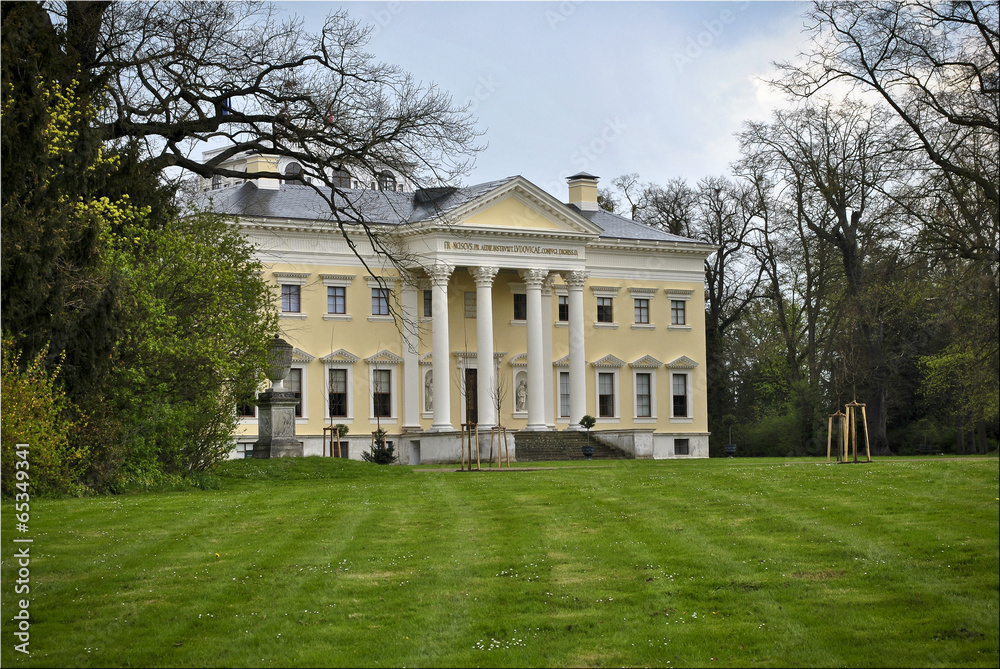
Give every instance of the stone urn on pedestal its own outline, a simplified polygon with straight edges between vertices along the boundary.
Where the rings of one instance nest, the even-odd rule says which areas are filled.
[[[303,455],[303,444],[295,438],[295,408],[298,403],[295,393],[284,389],[283,380],[289,375],[293,346],[275,335],[270,346],[270,363],[267,375],[273,386],[258,396],[258,438],[253,447],[253,458],[292,457],[299,457]]]

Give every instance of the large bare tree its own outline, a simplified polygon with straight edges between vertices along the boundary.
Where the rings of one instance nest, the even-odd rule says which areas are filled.
[[[420,186],[450,184],[467,171],[479,137],[470,114],[434,85],[423,83],[396,66],[381,63],[365,50],[372,31],[341,10],[330,14],[317,30],[310,30],[300,18],[284,16],[274,4],[257,2],[73,2],[45,4],[53,31],[66,31],[67,41],[80,63],[82,87],[101,108],[95,129],[106,142],[139,144],[152,167],[177,167],[202,177],[281,178],[274,166],[249,173],[226,166],[233,157],[247,152],[285,156],[301,163],[303,180],[325,199],[339,225],[367,223],[362,212],[343,193],[343,171],[350,168],[373,176],[387,169]],[[199,141],[226,147],[205,162],[190,154]],[[372,235],[377,249],[393,252]]]
[[[791,112],[776,111],[771,123],[749,123],[740,137],[743,153],[773,180],[787,185],[796,217],[815,238],[837,250],[842,262],[848,310],[865,350],[844,360],[851,385],[867,390],[867,401],[872,427],[872,446],[877,453],[889,452],[886,432],[890,368],[886,356],[884,305],[876,298],[880,267],[891,266],[917,235],[897,206],[893,192],[907,187],[910,175],[905,138],[887,111],[854,102],[835,104],[828,101],[817,104],[807,104]]]
[[[870,0],[862,2],[816,2],[808,15],[813,44],[802,63],[783,63],[784,77],[774,83],[794,95],[808,97],[840,84],[879,97],[905,128],[911,148],[922,156],[929,168],[919,191],[934,200],[934,206],[925,207],[925,234],[933,246],[952,256],[988,263],[995,275],[999,260],[998,237],[1000,164],[1000,21],[996,2],[961,2]]]

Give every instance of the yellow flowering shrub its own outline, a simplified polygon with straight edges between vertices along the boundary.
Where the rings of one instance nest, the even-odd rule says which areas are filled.
[[[74,408],[67,398],[58,381],[58,369],[53,373],[46,372],[44,363],[45,351],[36,356],[23,371],[19,366],[20,357],[10,337],[5,335],[2,341],[0,396],[2,400],[2,416],[0,420],[0,481],[4,495],[11,495],[15,490],[15,451],[19,443],[28,444],[28,491],[33,495],[40,493],[65,493],[79,490],[78,482],[88,464],[86,449],[72,444],[71,437],[73,432],[84,427],[84,421],[73,416]]]

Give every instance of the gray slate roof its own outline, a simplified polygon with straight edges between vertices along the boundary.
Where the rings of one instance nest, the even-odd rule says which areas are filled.
[[[430,220],[454,210],[517,178],[513,177],[460,188],[425,189],[414,193],[388,192],[347,188],[335,200],[345,222],[363,217],[369,224],[400,225]],[[249,182],[241,185],[200,193],[189,202],[193,207],[235,217],[253,217],[308,221],[336,221],[326,200],[310,186],[285,184],[274,190],[258,189],[255,184]],[[581,215],[602,229],[601,238],[643,241],[703,243],[647,226],[606,211],[582,211],[571,205],[564,205],[575,213]]]
[[[679,242],[684,243],[702,243],[697,240],[677,235],[633,221],[624,217],[603,210],[593,211],[582,211],[571,205],[567,205],[603,230],[600,238],[608,238],[650,241]]]

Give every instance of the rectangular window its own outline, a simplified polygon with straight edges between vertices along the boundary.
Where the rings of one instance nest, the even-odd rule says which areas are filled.
[[[373,411],[375,417],[391,417],[391,370],[373,370],[372,374],[373,386]]]
[[[340,287],[330,286],[328,289],[328,313],[333,314],[346,314],[346,287]]]
[[[386,288],[372,288],[372,315],[389,315],[389,290]]]
[[[603,323],[613,323],[613,298],[603,297],[597,297],[597,321]]]
[[[426,318],[432,318],[432,294],[433,294],[431,290],[423,290],[423,316]]]
[[[638,373],[635,375],[636,391],[636,417],[652,417],[651,373]]]
[[[237,415],[242,418],[256,418],[256,405],[253,403],[255,398],[251,395],[238,403],[237,408]]]
[[[347,417],[347,369],[329,369],[329,415],[332,417]]]
[[[600,373],[599,376],[598,402],[599,406],[599,417],[615,417],[614,374],[610,373]]]
[[[526,302],[526,294],[513,294],[514,314],[513,316],[514,320],[526,320],[527,307]]]
[[[635,324],[649,324],[649,300],[646,298],[638,298],[634,300],[634,308]]]
[[[569,372],[559,372],[559,416],[568,418],[570,415],[570,401]]]
[[[300,286],[292,284],[281,284],[282,312],[296,313],[300,312]]]
[[[671,300],[671,325],[685,325],[685,301],[681,300]]]
[[[298,403],[295,408],[295,417],[302,417],[302,369],[293,368],[289,370],[288,377],[284,380],[284,385],[287,391],[293,392]]]
[[[674,439],[674,455],[689,455],[689,439]]]
[[[568,296],[562,295],[558,297],[558,322],[568,322],[569,311]]]
[[[687,376],[684,374],[674,374],[672,378],[672,383],[673,417],[688,417],[687,404]]]

